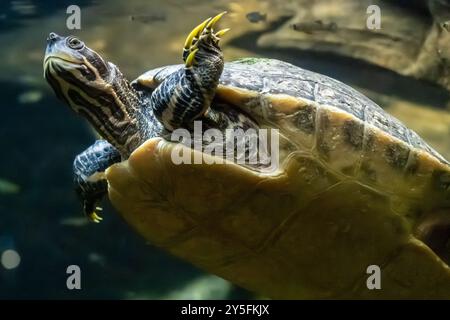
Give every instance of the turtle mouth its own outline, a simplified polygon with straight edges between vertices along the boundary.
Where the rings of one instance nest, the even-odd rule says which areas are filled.
[[[63,69],[70,68],[80,68],[80,67],[83,63],[79,61],[75,61],[65,57],[61,57],[60,55],[50,54],[49,54],[45,56],[43,64],[44,76],[46,79],[47,77],[47,73],[55,73],[55,67],[59,65],[63,65]],[[60,67],[57,68],[60,69]]]
[[[50,54],[49,54],[45,56],[44,61],[44,69],[47,67],[49,62],[52,61],[58,61],[74,65],[78,66],[84,63],[81,61],[72,60],[68,58],[62,57],[60,55]]]

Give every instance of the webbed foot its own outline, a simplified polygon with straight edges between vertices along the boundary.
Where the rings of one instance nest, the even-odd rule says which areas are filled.
[[[193,29],[186,39],[185,44],[183,50],[183,60],[188,68],[192,67],[195,61],[195,56],[201,46],[213,46],[217,47],[221,37],[231,29],[229,28],[223,29],[216,32],[215,33],[213,28],[226,12],[222,12],[214,17],[206,19],[206,20]]]

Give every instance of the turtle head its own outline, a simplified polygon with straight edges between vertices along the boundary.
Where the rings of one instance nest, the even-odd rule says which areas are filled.
[[[111,81],[115,66],[105,60],[96,52],[85,45],[83,41],[73,36],[62,37],[52,32],[47,39],[47,44],[44,61],[44,75],[59,97],[62,93],[69,102],[73,102],[69,96],[65,96],[71,90],[79,91],[87,87],[93,87],[97,85],[98,88],[105,86]],[[70,105],[76,110],[79,106],[75,103]],[[58,83],[53,83],[54,79]]]
[[[135,112],[141,104],[139,96],[115,65],[105,60],[96,52],[87,46],[79,39],[73,36],[63,37],[51,32],[47,39],[47,44],[44,61],[44,76],[58,97],[68,105],[77,113],[87,119],[103,138],[107,140],[117,148],[125,153],[136,146],[129,146],[130,139],[135,142],[138,131]]]

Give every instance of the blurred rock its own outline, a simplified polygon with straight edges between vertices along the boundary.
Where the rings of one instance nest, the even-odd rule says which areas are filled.
[[[445,28],[450,16],[450,7],[448,3],[441,0],[429,0],[429,9],[424,5],[409,6],[404,1],[368,0],[348,0],[336,1],[330,0],[316,1],[300,0],[290,4],[294,16],[275,31],[266,33],[259,38],[258,45],[262,48],[283,48],[328,52],[366,61],[373,64],[392,70],[400,74],[430,81],[450,90],[450,34]],[[366,25],[368,16],[367,9],[370,5],[379,5],[381,13],[381,29],[369,30]],[[315,21],[321,21],[323,25],[333,26],[333,28],[299,28],[295,26],[313,26]]]

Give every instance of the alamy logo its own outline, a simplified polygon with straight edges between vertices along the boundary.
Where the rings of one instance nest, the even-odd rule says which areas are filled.
[[[79,290],[81,289],[81,270],[79,266],[77,265],[71,265],[67,267],[66,272],[69,276],[67,277],[66,284],[67,289],[72,290],[76,289]]]
[[[369,30],[377,30],[381,29],[381,10],[379,6],[377,5],[369,5],[367,8],[366,13],[369,14],[366,21],[366,25]]]
[[[366,273],[371,276],[369,276],[366,281],[366,285],[369,290],[373,290],[375,289],[380,290],[381,288],[381,270],[379,266],[377,265],[369,265],[366,270]]]
[[[79,6],[75,5],[71,5],[67,7],[66,12],[69,15],[66,20],[66,27],[70,30],[72,30],[77,29],[77,30],[81,29],[81,10]]]
[[[193,133],[186,129],[180,128],[173,131],[171,135],[171,141],[175,141],[195,150],[194,156],[191,158],[191,152],[183,148],[174,148],[171,155],[171,158],[174,164],[222,164],[228,161],[242,165],[257,166],[262,166],[269,169],[276,169],[279,165],[279,134],[277,129],[256,129],[250,128],[245,131],[242,129],[227,129],[223,132],[217,129],[211,129],[203,130],[201,121],[195,121]]]

